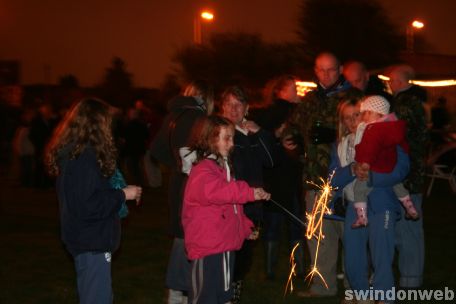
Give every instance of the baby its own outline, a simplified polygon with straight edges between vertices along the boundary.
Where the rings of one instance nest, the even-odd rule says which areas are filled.
[[[364,167],[372,171],[380,173],[388,173],[393,170],[397,160],[397,145],[401,146],[408,153],[408,145],[405,138],[406,128],[406,123],[402,120],[398,120],[394,113],[389,113],[390,106],[388,101],[381,96],[374,95],[368,97],[362,101],[360,110],[362,117],[362,121],[358,126],[355,138],[355,160]],[[368,225],[367,212],[367,197],[371,189],[367,185],[367,181],[356,180],[354,187],[354,206],[358,217],[352,225],[352,229]],[[408,192],[401,182],[393,187],[395,193],[399,200],[402,204],[406,211],[406,217],[414,220],[418,219],[418,214]]]

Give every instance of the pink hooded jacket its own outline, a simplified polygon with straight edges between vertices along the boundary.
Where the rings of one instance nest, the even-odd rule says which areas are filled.
[[[192,168],[185,188],[182,217],[187,255],[190,260],[198,259],[210,255],[240,249],[245,239],[250,235],[253,224],[244,214],[242,204],[254,200],[254,192],[245,181],[227,181],[227,171],[219,166],[214,160],[205,159]]]

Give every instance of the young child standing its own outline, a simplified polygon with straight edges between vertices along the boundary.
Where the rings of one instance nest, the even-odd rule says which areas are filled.
[[[390,104],[383,96],[374,95],[368,97],[362,101],[360,109],[363,121],[358,126],[355,138],[355,161],[361,164],[364,168],[380,173],[388,173],[393,170],[397,160],[397,145],[401,146],[407,153],[408,145],[405,139],[406,126],[406,122],[402,120],[398,120],[394,113],[389,113]],[[356,180],[354,187],[354,206],[356,210],[357,218],[351,227],[355,228],[368,225],[367,210],[367,197],[371,189],[367,185],[367,181]],[[406,211],[406,217],[416,220],[418,217],[418,213],[415,208],[408,192],[401,182],[393,187],[395,193],[399,200],[402,204]]]
[[[191,169],[185,190],[182,215],[186,248],[188,257],[191,261],[191,276],[192,288],[189,294],[189,303],[195,304],[208,303],[228,303],[232,297],[231,283],[234,264],[234,251],[241,247],[245,239],[258,237],[252,231],[253,223],[244,215],[242,203],[257,200],[268,200],[271,196],[261,188],[251,188],[245,181],[236,181],[231,178],[229,161],[228,157],[233,147],[234,125],[227,119],[217,116],[211,116],[206,119],[198,133],[197,141],[191,148],[196,154],[196,163]]]
[[[116,169],[116,151],[111,132],[111,118],[112,108],[106,103],[96,98],[86,98],[76,103],[66,115],[57,128],[47,148],[46,159],[50,174],[57,176],[56,187],[60,208],[61,230],[61,236],[66,248],[74,259],[77,277],[77,284],[80,303],[112,303],[113,297],[111,282],[111,255],[120,245],[120,224],[119,211],[126,200],[139,200],[141,195],[141,187],[129,185],[121,189],[114,189],[110,181]]]

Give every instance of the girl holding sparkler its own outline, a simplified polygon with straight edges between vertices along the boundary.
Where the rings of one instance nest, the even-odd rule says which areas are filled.
[[[243,181],[232,180],[229,162],[229,155],[233,147],[234,125],[227,119],[217,116],[210,116],[204,123],[195,143],[191,146],[196,161],[190,172],[184,195],[182,222],[184,228],[185,244],[188,256],[191,261],[191,274],[192,288],[189,293],[189,302],[194,304],[209,303],[228,303],[232,297],[232,275],[234,264],[234,251],[240,249],[245,239],[255,239],[258,234],[252,232],[253,223],[245,216],[242,205],[249,201],[260,200],[268,200],[271,196],[261,188],[253,188]]]

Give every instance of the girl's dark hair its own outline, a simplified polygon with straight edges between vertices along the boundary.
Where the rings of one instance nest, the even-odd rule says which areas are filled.
[[[272,80],[268,81],[265,87],[264,92],[264,96],[266,104],[272,104],[274,100],[278,98],[278,93],[287,86],[291,83],[294,84],[296,81],[296,77],[292,75],[288,74],[285,74],[272,79]]]
[[[239,86],[232,86],[228,87],[222,92],[221,97],[221,104],[223,104],[228,97],[230,95],[234,97],[238,100],[243,104],[247,104],[248,102],[248,97],[244,89]]]
[[[222,157],[218,151],[216,145],[222,127],[232,128],[234,133],[234,124],[229,120],[221,116],[215,115],[205,117],[203,121],[194,130],[193,139],[194,137],[193,143],[190,147],[190,150],[196,151],[197,155],[197,162],[198,162],[204,159],[208,156],[212,154],[217,157],[217,161],[221,161]]]
[[[112,135],[111,127],[113,108],[105,102],[96,98],[85,98],[75,103],[57,127],[46,149],[45,158],[45,162],[51,175],[59,175],[59,170],[58,163],[61,158],[66,156],[70,159],[75,159],[82,153],[87,146],[91,146],[95,150],[97,162],[104,177],[109,177],[114,173],[116,166],[116,150]]]

